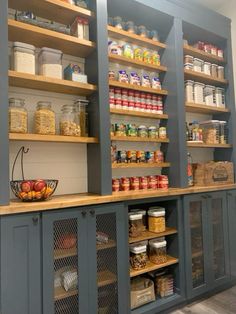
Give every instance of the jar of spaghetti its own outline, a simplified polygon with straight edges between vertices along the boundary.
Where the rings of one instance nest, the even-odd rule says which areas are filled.
[[[158,233],[163,232],[164,232],[166,228],[165,217],[165,208],[157,206],[158,207],[151,207],[148,211],[148,228],[150,232]]]

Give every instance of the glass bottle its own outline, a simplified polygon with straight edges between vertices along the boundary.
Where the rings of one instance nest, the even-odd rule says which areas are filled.
[[[193,163],[191,154],[188,151],[187,156],[187,170],[188,182],[188,186],[192,186],[194,185],[193,182],[193,167],[192,165]]]
[[[56,132],[56,127],[55,114],[51,107],[51,102],[47,102],[41,101],[37,103],[37,107],[34,118],[35,133],[37,134],[48,135],[54,135]]]
[[[186,121],[186,140],[189,141],[190,135],[189,126],[188,128],[188,124]]]
[[[66,136],[81,136],[81,130],[79,122],[79,120],[76,113],[76,109],[75,105],[64,105],[62,108],[62,114],[60,120],[60,134]]]
[[[88,117],[87,108],[89,101],[85,100],[83,100],[79,99],[75,101],[75,103],[76,111],[80,126],[81,130],[81,136],[84,137],[88,137]]]
[[[28,113],[26,109],[24,107],[26,102],[22,99],[16,98],[10,98],[9,101],[9,132],[12,133],[27,133],[28,129]]]

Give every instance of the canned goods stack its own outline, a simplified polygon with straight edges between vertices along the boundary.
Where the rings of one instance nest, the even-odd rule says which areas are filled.
[[[115,146],[113,144],[111,147],[111,151],[112,159],[113,163],[163,163],[164,161],[164,156],[163,152],[159,150],[155,151],[151,151],[133,150],[117,150]]]

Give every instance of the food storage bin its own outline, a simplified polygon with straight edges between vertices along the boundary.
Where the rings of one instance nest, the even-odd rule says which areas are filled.
[[[147,241],[142,241],[144,242],[141,242],[130,245],[130,264],[133,270],[138,270],[142,269],[146,267],[148,257],[147,256]]]
[[[151,207],[148,211],[148,228],[150,232],[161,233],[159,232],[164,232],[166,228],[165,219],[165,208],[161,207]]]
[[[203,67],[204,61],[200,59],[196,58],[194,58],[193,65],[193,70],[197,72],[201,72],[203,71]]]
[[[129,236],[135,238],[135,237],[139,237],[142,233],[143,229],[143,222],[142,218],[143,218],[142,214],[133,213],[135,214],[129,214]]]
[[[218,120],[210,120],[208,121],[204,121],[200,123],[200,125],[203,131],[203,142],[207,144],[218,144],[220,141],[219,137],[220,131],[220,121]]]
[[[78,119],[81,131],[81,136],[84,137],[88,137],[88,115],[87,108],[89,101],[85,100],[84,100],[79,99],[75,101],[76,110],[78,117]]]
[[[206,85],[204,89],[204,92],[205,104],[209,106],[216,106],[216,103],[214,95],[215,93],[215,88],[214,86]]]
[[[142,137],[143,138],[148,137],[148,130],[146,126],[142,125],[141,124],[138,128],[138,137]]]
[[[204,62],[203,69],[204,74],[209,75],[211,75],[211,63],[207,62]]]
[[[33,45],[27,44],[20,42],[15,42],[13,43],[12,56],[13,70],[18,72],[22,72],[31,74],[35,74],[36,73],[35,68],[35,48]]]
[[[113,23],[114,27],[115,27],[121,30],[123,29],[123,24],[124,24],[121,17],[119,16],[117,16],[113,18]]]
[[[217,107],[225,108],[226,104],[225,103],[225,90],[222,88],[216,88],[215,92],[216,102]]]
[[[155,301],[155,297],[154,284],[152,280],[145,278],[141,277],[137,277],[131,280],[131,309],[133,309],[141,306],[150,302]]]
[[[204,98],[204,89],[205,85],[201,83],[196,82],[195,84],[194,82],[194,102],[199,104],[203,104],[205,103]]]
[[[59,50],[44,47],[40,50],[39,57],[39,74],[45,76],[55,78],[62,79],[62,55],[63,53]]]
[[[149,240],[149,259],[152,263],[157,264],[162,264],[167,262],[167,255],[166,246],[167,242],[163,239],[165,238],[159,238],[157,239]]]
[[[25,102],[23,99],[15,98],[10,98],[9,101],[9,132],[12,133],[27,133],[28,129],[28,113],[24,106],[25,106]]]
[[[147,228],[147,214],[146,210],[138,209],[133,209],[135,210],[130,210],[132,211],[128,214],[141,214],[142,216],[142,231],[145,231]]]
[[[54,135],[56,132],[56,127],[55,114],[51,107],[51,102],[45,102],[41,101],[37,103],[37,107],[34,118],[35,129],[35,133],[39,134],[48,135]]]
[[[186,102],[191,103],[195,102],[194,101],[194,81],[188,80],[186,81],[185,82],[185,94]]]
[[[219,79],[224,79],[225,78],[224,71],[224,67],[222,66],[218,66],[218,68],[217,75]]]
[[[217,78],[218,74],[218,65],[216,64],[212,64],[211,67],[211,73],[212,77]]]
[[[192,64],[193,66],[194,61],[194,57],[190,55],[185,55],[184,58],[184,64]]]
[[[220,144],[227,144],[228,142],[228,138],[227,123],[226,121],[219,121],[220,123],[220,131],[219,140]]]
[[[194,70],[194,67],[192,63],[185,63],[184,65],[184,69],[187,70]]]
[[[70,136],[81,136],[81,130],[78,118],[76,112],[76,110],[75,105],[64,105],[62,108],[62,114],[60,120],[60,133],[61,135]]]

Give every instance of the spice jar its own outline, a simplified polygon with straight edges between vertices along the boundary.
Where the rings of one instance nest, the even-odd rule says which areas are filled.
[[[87,108],[89,101],[85,100],[84,100],[79,99],[75,101],[76,110],[78,117],[78,119],[81,131],[81,136],[84,137],[88,137],[88,117]]]
[[[61,135],[68,136],[81,136],[81,129],[79,123],[78,118],[76,114],[76,110],[75,105],[64,105],[62,108],[62,113],[60,121],[60,131]]]
[[[32,45],[27,44],[20,42],[14,42],[13,45],[13,69],[18,72],[22,72],[31,74],[35,74],[35,47]]]
[[[27,127],[28,123],[28,113],[26,109],[24,108],[25,104],[25,102],[23,99],[11,98],[9,100],[9,132],[14,133],[27,133],[28,129]]]
[[[165,219],[165,208],[161,207],[157,206],[159,207],[151,207],[148,211],[148,227],[150,232],[161,233],[159,232],[164,232],[166,228]]]
[[[167,244],[165,240],[161,241],[161,240],[165,238],[159,238],[161,239],[157,239],[149,240],[149,258],[151,262],[157,264],[161,264],[166,263],[167,259],[166,244]]]
[[[133,238],[138,237],[142,234],[143,229],[142,214],[138,214],[134,213],[136,214],[130,214],[129,217],[129,236]]]
[[[148,258],[147,255],[147,242],[143,241],[143,242],[132,244],[134,245],[130,245],[130,264],[133,270],[139,270],[145,268],[147,263]]]
[[[56,127],[55,114],[51,107],[51,102],[45,102],[41,101],[37,103],[37,109],[35,113],[34,119],[35,129],[35,133],[40,134],[47,135],[45,134],[54,135],[56,132]]]

